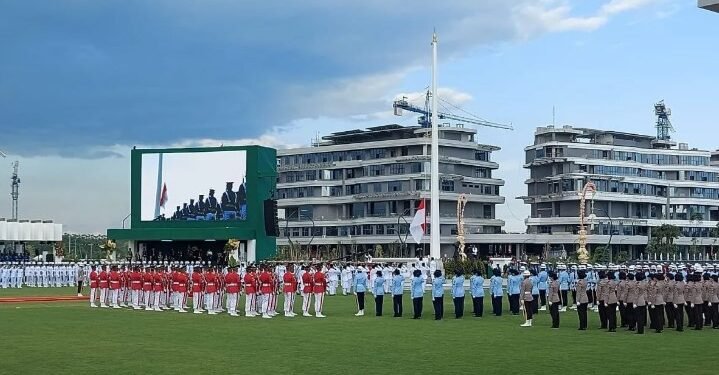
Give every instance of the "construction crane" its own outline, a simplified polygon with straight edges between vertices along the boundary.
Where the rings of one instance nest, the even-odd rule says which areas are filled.
[[[657,139],[663,141],[668,141],[672,138],[669,133],[675,131],[670,121],[669,116],[671,116],[671,109],[666,107],[663,99],[654,105],[655,109],[655,114],[657,117],[657,121],[656,125],[657,131]]]
[[[431,95],[431,91],[427,91],[425,103],[425,108],[414,105],[408,102],[407,97],[393,101],[394,114],[397,116],[401,116],[403,110],[421,114],[417,123],[423,127],[431,127],[431,120],[432,115],[429,103]],[[513,126],[488,121],[477,118],[473,118],[446,113],[437,111],[437,115],[438,119],[444,119],[482,126],[509,130],[513,130]]]
[[[11,179],[12,181],[11,185],[12,209],[12,219],[17,220],[18,218],[18,207],[19,189],[19,185],[21,181],[18,175],[19,161],[15,161],[12,165],[13,167],[13,174]]]

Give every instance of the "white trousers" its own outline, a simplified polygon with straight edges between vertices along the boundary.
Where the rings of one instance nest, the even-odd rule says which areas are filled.
[[[111,289],[110,292],[110,298],[112,306],[113,307],[117,307],[118,294],[118,290],[116,289]]]
[[[143,291],[144,302],[144,306],[150,306],[150,302],[151,292],[149,291]]]
[[[202,301],[201,300],[201,292],[193,292],[193,305],[194,311],[197,311],[201,310]]]
[[[133,308],[138,308],[139,306],[139,291],[137,290],[132,290],[131,295],[132,300],[131,303]]]
[[[90,305],[93,306],[95,305],[96,294],[97,292],[97,288],[91,288],[90,297]]]
[[[335,295],[336,293],[337,285],[337,281],[330,281],[329,284],[329,294],[331,295]]]
[[[253,315],[255,311],[254,308],[255,308],[256,300],[256,294],[252,293],[246,295],[245,308],[245,314],[248,315]]]
[[[342,280],[342,284],[343,294],[349,294],[351,289],[351,282],[348,280]]]
[[[303,313],[307,313],[309,311],[311,304],[312,293],[304,293],[303,291],[302,295],[303,299],[303,303],[302,308]]]
[[[229,293],[228,292],[227,297],[226,307],[229,313],[236,313],[237,305],[238,294],[236,293]]]
[[[295,297],[295,293],[291,292],[285,292],[284,295],[284,311],[285,313],[289,313],[293,312],[294,303]]]
[[[176,310],[184,310],[184,300],[183,302],[184,293],[179,292],[175,292],[174,295],[174,305]]]
[[[161,292],[154,292],[153,298],[154,296],[154,302],[152,307],[155,309],[159,309],[160,307],[160,296]]]
[[[315,314],[321,314],[323,305],[324,293],[314,293],[315,301]]]
[[[105,306],[107,302],[106,297],[107,299],[107,288],[101,288],[100,291],[100,298],[101,306]]]
[[[215,312],[215,304],[214,306],[216,293],[206,293],[205,296],[205,305],[209,313],[210,312]]]
[[[261,299],[262,297],[262,315],[267,314],[269,313],[271,308],[270,303],[270,294],[264,293],[266,294],[262,294]]]

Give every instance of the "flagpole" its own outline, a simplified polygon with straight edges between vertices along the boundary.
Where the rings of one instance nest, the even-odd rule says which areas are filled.
[[[162,195],[163,177],[162,179],[163,173],[163,153],[159,153],[158,164],[157,185],[156,194],[156,198],[155,211],[154,218],[158,218],[160,215],[160,210]]]
[[[439,192],[439,138],[437,106],[438,95],[437,84],[437,45],[438,41],[436,33],[433,33],[432,42],[431,93],[431,171],[431,184],[430,188],[431,194],[431,208],[430,212],[431,216],[430,249],[430,256],[436,259],[440,259],[440,217],[439,213],[440,209]]]

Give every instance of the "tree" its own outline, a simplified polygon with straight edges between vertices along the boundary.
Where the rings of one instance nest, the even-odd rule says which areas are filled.
[[[591,262],[594,263],[608,263],[610,259],[609,249],[605,246],[599,246],[594,248],[591,255]]]
[[[674,240],[680,236],[681,232],[678,226],[664,224],[659,227],[653,229],[652,233],[653,235],[647,247],[647,252],[654,254],[675,254],[678,249],[674,242]]]

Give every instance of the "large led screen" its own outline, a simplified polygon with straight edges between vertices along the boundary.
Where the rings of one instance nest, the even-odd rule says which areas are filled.
[[[247,214],[246,157],[246,150],[233,151],[192,152],[180,153],[146,153],[142,155],[141,178],[141,221],[206,221],[247,220]]]

